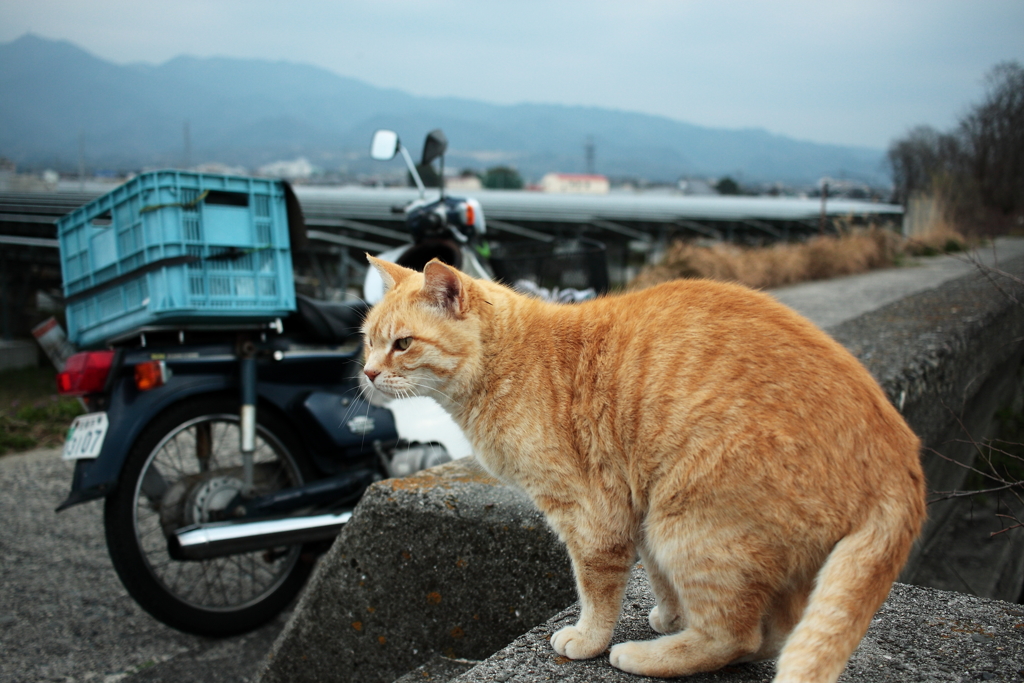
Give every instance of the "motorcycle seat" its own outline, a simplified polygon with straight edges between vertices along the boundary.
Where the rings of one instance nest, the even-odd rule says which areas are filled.
[[[369,308],[367,304],[361,301],[339,302],[331,302],[313,299],[297,293],[296,298],[296,312],[285,321],[286,333],[299,333],[303,338],[314,342],[339,344],[361,335],[361,326]]]

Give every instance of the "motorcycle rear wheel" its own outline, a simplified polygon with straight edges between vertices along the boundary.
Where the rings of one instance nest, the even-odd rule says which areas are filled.
[[[187,524],[213,520],[219,500],[223,506],[232,496],[232,487],[240,489],[242,460],[239,445],[238,401],[227,397],[202,397],[173,407],[145,428],[128,455],[116,490],[106,498],[104,521],[108,550],[115,569],[130,595],[152,616],[178,630],[203,636],[222,637],[247,632],[273,619],[300,591],[313,568],[312,547],[293,546],[197,561],[177,561],[168,554],[166,534]],[[255,480],[257,495],[302,484],[312,473],[300,444],[285,423],[266,411],[258,412],[255,463],[260,476]]]

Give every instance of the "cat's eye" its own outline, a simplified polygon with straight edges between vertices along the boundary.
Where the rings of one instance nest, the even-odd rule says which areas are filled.
[[[412,337],[404,337],[406,338],[401,338],[395,341],[395,347],[399,350],[403,351],[408,349],[412,341]]]

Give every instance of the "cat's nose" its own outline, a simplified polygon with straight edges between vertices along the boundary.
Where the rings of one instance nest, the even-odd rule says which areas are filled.
[[[381,374],[380,371],[373,369],[369,368],[365,368],[364,371],[365,375],[367,376],[371,383],[375,380],[375,378]]]

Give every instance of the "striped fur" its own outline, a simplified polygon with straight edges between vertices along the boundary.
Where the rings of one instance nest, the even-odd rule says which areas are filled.
[[[365,321],[367,375],[386,395],[430,395],[445,407],[467,434],[482,465],[497,477],[525,489],[569,549],[581,602],[580,620],[552,635],[554,650],[573,659],[596,657],[608,647],[631,566],[641,558],[658,601],[648,619],[660,638],[612,646],[611,664],[631,673],[668,677],[717,669],[729,663],[778,657],[776,682],[835,682],[904,563],[925,516],[924,482],[919,460],[919,442],[868,372],[843,348],[809,322],[766,295],[735,285],[689,280],[576,305],[551,305],[432,262],[422,274],[371,258],[391,290]]]

